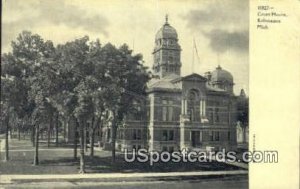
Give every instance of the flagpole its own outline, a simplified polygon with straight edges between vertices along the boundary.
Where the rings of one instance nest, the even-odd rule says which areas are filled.
[[[194,46],[196,53],[198,62],[200,65],[200,60],[198,52],[196,43],[195,42],[195,38],[194,40]]]
[[[195,41],[193,37],[193,46],[192,50],[193,48],[192,53],[192,73],[194,73],[194,55]]]

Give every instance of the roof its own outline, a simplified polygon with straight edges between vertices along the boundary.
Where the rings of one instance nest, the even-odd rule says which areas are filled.
[[[182,86],[180,81],[185,80],[190,81],[194,81],[205,82],[205,84],[207,91],[212,92],[214,92],[222,94],[227,93],[227,91],[223,89],[214,87],[210,85],[206,82],[207,80],[206,78],[198,74],[194,73],[183,77],[180,76],[175,74],[171,74],[164,77],[160,79],[155,78],[151,79],[148,83],[148,87],[147,91],[149,92],[156,91],[178,92],[179,92],[182,90]]]
[[[233,83],[233,77],[231,73],[223,69],[219,66],[211,73],[211,82],[226,82],[224,81],[228,82]]]
[[[156,35],[156,39],[168,38],[172,38],[177,39],[178,37],[178,35],[176,29],[171,26],[166,19],[166,23],[161,27],[163,28],[160,28]]]
[[[159,79],[157,79],[155,78],[149,81],[148,86],[148,91],[157,90],[175,91],[180,91],[181,89],[181,85],[178,83],[172,82],[176,80],[181,77],[180,76],[175,74],[171,74]]]
[[[195,81],[206,82],[207,80],[206,78],[198,74],[194,73],[186,76],[176,78],[174,81],[180,81],[178,80],[182,81],[180,80],[191,81]]]

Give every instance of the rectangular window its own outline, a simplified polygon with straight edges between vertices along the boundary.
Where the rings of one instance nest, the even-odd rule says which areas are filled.
[[[141,140],[142,136],[141,138],[141,129],[134,129],[133,132],[133,140]]]
[[[139,129],[138,128],[137,135],[137,139],[140,140],[141,140],[142,136],[142,131]]]
[[[231,135],[230,131],[228,131],[228,140],[229,142],[231,138],[230,134]]]
[[[210,140],[211,141],[220,141],[220,132],[218,131],[211,131],[209,132]]]
[[[167,108],[168,107],[164,106],[162,108],[162,117],[163,121],[167,121]]]
[[[199,141],[202,142],[203,138],[202,140],[203,137],[202,135],[202,131],[200,131]]]
[[[220,136],[218,131],[216,132],[215,133],[215,141],[219,141],[220,140]]]
[[[169,106],[171,107],[168,107],[168,119],[169,121],[173,121],[173,107]]]
[[[210,108],[208,110],[209,115],[208,120],[209,118],[209,123],[211,124],[215,123],[214,122],[213,110],[214,109]]]
[[[169,141],[173,141],[174,139],[174,132],[175,131],[171,130],[170,129],[168,139]]]
[[[202,116],[206,116],[206,101],[203,99],[201,99],[200,102],[200,114],[201,118]]]
[[[170,100],[169,102],[168,113],[168,121],[173,121],[173,105],[172,107],[173,101]]]
[[[167,130],[163,130],[162,135],[162,139],[163,141],[167,141],[168,137],[168,131]]]
[[[214,131],[211,131],[209,132],[210,140],[211,141],[215,140],[214,139]]]
[[[137,138],[137,133],[135,129],[133,131],[133,140],[136,140]]]
[[[162,133],[162,141],[173,141],[174,139],[174,130],[163,130]]]
[[[174,115],[173,117],[174,112],[173,105],[172,107],[173,102],[172,100],[166,101],[168,100],[162,100],[162,121],[173,121],[174,119]]]
[[[217,107],[215,110],[215,119],[216,117],[215,122],[219,122],[219,109]]]

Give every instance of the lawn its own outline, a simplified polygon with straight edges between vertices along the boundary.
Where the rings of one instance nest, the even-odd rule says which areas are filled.
[[[78,173],[79,169],[79,155],[77,161],[73,159],[73,151],[71,145],[61,145],[56,148],[54,143],[50,148],[47,148],[45,143],[41,143],[39,154],[40,165],[36,166],[32,166],[34,150],[29,140],[23,140],[19,141],[16,139],[12,139],[10,145],[10,162],[5,162],[1,161],[0,172],[0,174],[71,174]],[[118,154],[115,163],[111,163],[111,152],[96,150],[94,158],[86,157],[86,171],[89,173],[110,173],[119,172],[123,173],[144,172],[170,172],[174,171],[178,172],[185,171],[214,171],[235,170],[242,169],[237,167],[218,162],[214,162],[176,163],[172,162],[166,163],[160,162],[156,163],[152,166],[150,166],[149,162],[144,163],[136,162],[129,163],[125,162],[123,155]],[[1,160],[4,158],[4,152],[2,148],[0,155]]]

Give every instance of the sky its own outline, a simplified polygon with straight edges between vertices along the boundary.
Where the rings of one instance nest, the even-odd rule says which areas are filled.
[[[232,73],[235,85],[234,92],[238,95],[242,87],[248,94],[249,70],[249,4],[248,0],[190,0],[186,1],[172,0],[76,0],[2,0],[2,52],[7,52],[11,51],[11,41],[16,39],[17,35],[24,30],[28,30],[34,33],[41,35],[44,39],[53,41],[55,45],[63,43],[88,35],[91,40],[99,39],[102,44],[109,43],[119,46],[125,43],[136,53],[142,53],[145,65],[151,68],[153,63],[152,53],[154,46],[155,33],[161,28],[165,21],[165,15],[168,14],[169,22],[177,31],[182,50],[181,55],[182,68],[181,69],[182,76],[194,73],[203,74],[208,71],[213,71],[220,64],[222,68]],[[197,54],[194,48],[194,42],[197,48]]]

